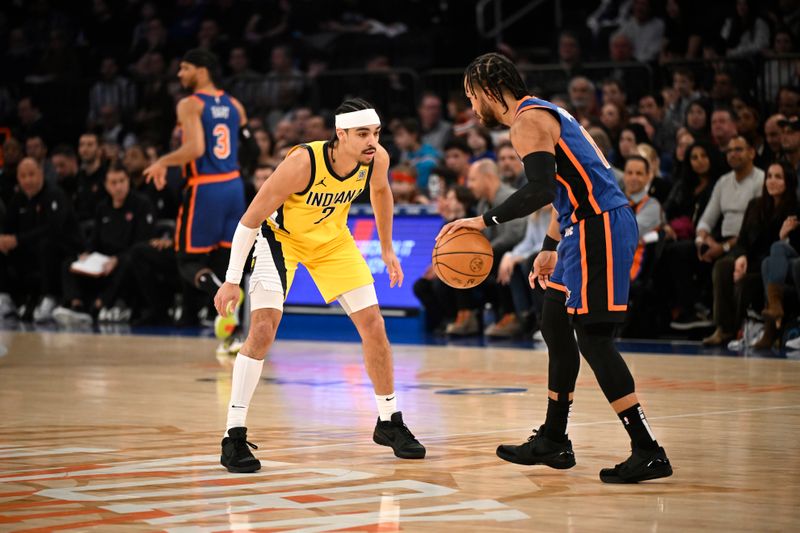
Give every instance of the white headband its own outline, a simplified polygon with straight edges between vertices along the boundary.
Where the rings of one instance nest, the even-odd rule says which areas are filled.
[[[335,120],[335,127],[338,128],[345,129],[376,125],[380,125],[380,120],[375,110],[371,108],[336,115]]]

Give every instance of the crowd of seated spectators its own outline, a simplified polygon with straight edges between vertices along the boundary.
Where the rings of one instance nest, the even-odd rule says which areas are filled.
[[[392,158],[390,180],[397,203],[427,204],[447,220],[492,208],[527,181],[521,163],[504,132],[487,130],[476,120],[461,90],[413,86],[396,67],[427,68],[458,65],[490,45],[446,29],[464,18],[448,3],[410,2],[430,16],[409,12],[399,0],[379,7],[367,2],[181,0],[169,5],[145,1],[94,0],[77,15],[56,1],[36,0],[4,10],[0,34],[5,43],[0,101],[0,134],[3,138],[0,183],[0,313],[25,320],[48,321],[69,310],[91,322],[197,323],[209,303],[177,277],[172,239],[182,188],[180,169],[171,171],[168,187],[159,192],[141,176],[150,161],[179,144],[174,105],[184,94],[174,74],[183,51],[199,45],[216,53],[224,66],[216,82],[245,104],[258,151],[240,162],[249,200],[296,143],[332,137],[332,109],[347,93],[374,99],[385,121],[382,139]],[[745,321],[756,315],[765,323],[758,347],[771,347],[797,312],[800,271],[797,243],[797,173],[800,163],[800,95],[797,60],[792,57],[800,28],[800,0],[783,0],[763,6],[752,1],[713,2],[718,24],[699,24],[696,6],[680,0],[604,0],[586,16],[587,27],[561,31],[552,38],[551,69],[527,68],[537,55],[521,45],[500,45],[528,75],[531,92],[559,104],[582,124],[608,162],[637,215],[641,241],[631,278],[630,316],[621,333],[626,336],[689,336],[720,346],[739,336]],[[486,232],[495,253],[494,269],[485,284],[469,291],[453,291],[429,272],[414,285],[430,330],[450,335],[519,336],[537,331],[542,295],[527,284],[527,273],[540,246],[549,215],[544,211]],[[93,252],[112,258],[98,276],[76,274],[73,263]],[[331,70],[359,68],[371,76],[331,76]],[[450,58],[439,45],[456,43]]]

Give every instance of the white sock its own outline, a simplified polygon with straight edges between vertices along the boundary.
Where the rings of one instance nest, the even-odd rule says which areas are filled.
[[[264,361],[251,358],[240,352],[236,357],[233,369],[231,395],[228,412],[225,437],[228,430],[234,427],[246,427],[245,423],[250,401],[260,378]]]
[[[397,412],[397,402],[396,395],[394,392],[388,395],[375,395],[376,404],[379,412],[379,417],[381,421],[390,421],[393,413]]]

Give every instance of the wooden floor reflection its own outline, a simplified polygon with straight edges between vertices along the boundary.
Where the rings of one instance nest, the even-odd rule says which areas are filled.
[[[404,418],[429,451],[424,461],[402,461],[370,441],[376,415],[371,389],[361,364],[359,344],[278,341],[249,411],[249,435],[264,466],[257,475],[230,475],[217,463],[230,386],[230,360],[216,360],[212,339],[1,332],[0,340],[7,351],[0,361],[0,531],[441,531],[786,531],[800,523],[800,361],[691,356],[626,355],[652,425],[674,464],[674,477],[631,487],[600,484],[598,471],[627,457],[627,438],[586,367],[581,370],[570,431],[578,464],[569,471],[511,465],[495,457],[496,444],[521,442],[543,421],[546,384],[546,353],[532,350],[455,347],[395,346],[397,391]]]

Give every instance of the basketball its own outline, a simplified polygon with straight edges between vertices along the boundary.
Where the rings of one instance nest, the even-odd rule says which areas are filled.
[[[480,284],[490,273],[493,262],[493,253],[490,243],[481,232],[473,229],[461,228],[451,234],[443,236],[437,240],[433,250],[432,261],[435,273],[444,283],[452,287],[462,289],[474,287]]]

